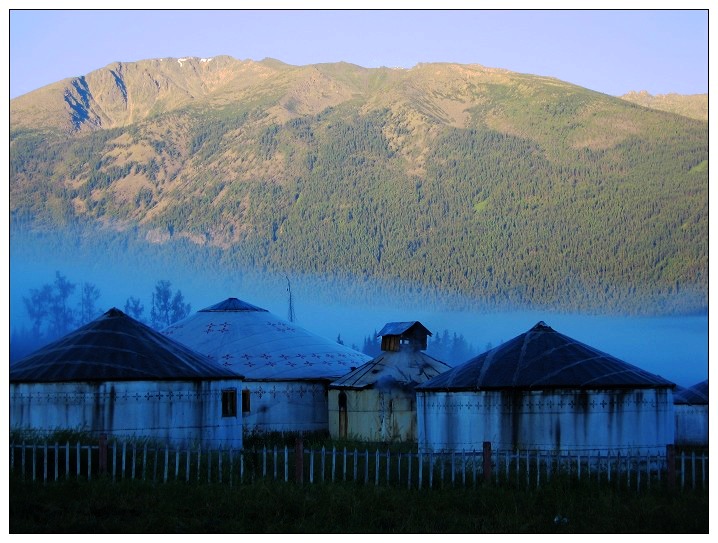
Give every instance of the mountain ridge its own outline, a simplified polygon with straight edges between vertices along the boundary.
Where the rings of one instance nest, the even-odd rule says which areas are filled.
[[[677,292],[695,291],[699,307],[707,289],[707,123],[640,105],[552,78],[475,65],[428,63],[409,68],[364,68],[344,62],[293,67],[271,58],[256,62],[217,57],[212,59],[186,58],[114,63],[80,78],[67,79],[11,100],[11,218],[14,229],[54,230],[73,223],[108,225],[121,230],[141,229],[147,243],[163,243],[182,238],[224,251],[228,264],[307,273],[331,273],[421,284],[485,299],[571,306],[637,304],[640,297],[666,306]]]

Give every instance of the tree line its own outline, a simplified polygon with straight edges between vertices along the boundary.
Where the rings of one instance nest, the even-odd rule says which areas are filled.
[[[72,283],[61,271],[56,271],[53,281],[31,289],[22,299],[30,324],[12,327],[10,339],[10,362],[16,360],[86,324],[100,316],[104,310],[98,305],[101,295],[99,288],[91,282]],[[145,314],[145,305],[139,297],[130,296],[125,302],[124,311],[127,315],[156,329],[160,330],[188,316],[191,311],[191,304],[186,302],[180,289],[174,290],[170,281],[162,279],[157,281],[150,295],[149,314]]]
[[[427,337],[427,345],[426,354],[450,365],[456,365],[464,362],[481,353],[461,334],[445,329],[442,333]],[[374,333],[364,336],[363,344],[361,348],[352,346],[355,350],[359,350],[365,354],[374,358],[381,354],[381,339],[374,329]],[[485,348],[487,350],[491,349],[492,345],[488,343]]]

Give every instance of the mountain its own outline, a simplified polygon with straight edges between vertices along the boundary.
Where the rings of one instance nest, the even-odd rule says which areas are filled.
[[[672,94],[652,95],[645,90],[640,92],[632,91],[620,97],[630,102],[653,109],[674,113],[695,119],[706,121],[708,120],[708,94],[685,95]]]
[[[703,310],[707,307],[708,263],[708,146],[706,122],[641,106],[551,78],[480,66],[442,63],[420,64],[411,69],[365,68],[345,63],[292,66],[270,58],[259,62],[219,57],[152,60],[113,64],[82,77],[64,80],[11,100],[10,169],[11,236],[58,234],[80,226],[99,239],[105,231],[115,241],[118,233],[148,247],[182,247],[181,252],[220,254],[221,265],[322,275],[353,281],[406,285],[407,290],[427,288],[474,298],[487,306],[524,305],[600,311],[667,312]]]

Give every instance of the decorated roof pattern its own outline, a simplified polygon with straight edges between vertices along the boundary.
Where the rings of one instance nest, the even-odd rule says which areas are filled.
[[[242,378],[239,374],[207,361],[205,357],[128,316],[118,309],[112,308],[100,317],[11,365],[10,370],[10,382],[46,382],[168,380],[196,380],[235,379]]]
[[[452,368],[451,366],[420,351],[407,349],[405,350],[383,352],[375,358],[339,379],[331,383],[330,388],[348,388],[357,389],[390,387],[399,386],[412,388],[419,384],[423,383]]]
[[[195,350],[217,365],[244,375],[247,380],[298,380],[335,379],[370,360],[369,356],[312,333],[265,310],[238,310],[233,307],[247,306],[256,307],[235,298],[231,298],[199,312],[163,330],[163,334]]]
[[[671,388],[675,385],[662,377],[655,375],[557,332],[543,322],[539,322],[527,332],[456,367],[419,386],[417,390],[551,389],[558,388],[596,389],[611,388]]]

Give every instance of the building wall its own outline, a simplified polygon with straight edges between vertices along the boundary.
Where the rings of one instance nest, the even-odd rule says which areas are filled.
[[[242,428],[241,407],[238,403],[236,416],[222,417],[222,390],[236,389],[238,401],[242,383],[239,379],[218,381],[150,381],[130,382],[10,384],[10,425],[12,429],[31,429],[43,432],[65,429],[130,438],[150,438],[184,447],[199,444],[205,447],[242,447]]]
[[[445,392],[417,391],[418,436],[420,451],[440,451],[481,450],[485,440],[491,442],[493,450],[527,450],[575,451],[595,449],[618,451],[639,449],[656,454],[664,454],[666,445],[674,442],[674,420],[672,390],[668,389],[642,389],[638,390],[572,391],[519,391]]]
[[[327,385],[322,382],[290,381],[286,382],[278,381],[243,381],[242,390],[248,390],[250,395],[250,412],[243,412],[243,422],[245,430],[249,432],[298,432],[327,431],[328,427],[327,416]]]
[[[680,404],[674,406],[675,412],[675,444],[679,446],[684,446],[707,447],[709,442],[708,439],[708,405],[690,405]]]
[[[346,428],[346,437],[355,438],[366,441],[387,442],[396,441],[417,441],[416,424],[416,406],[414,393],[407,393],[397,389],[389,391],[381,391],[374,389],[353,390],[349,389],[329,389],[329,431],[331,436],[335,438],[341,438],[340,421],[339,394],[344,391],[347,401]]]

